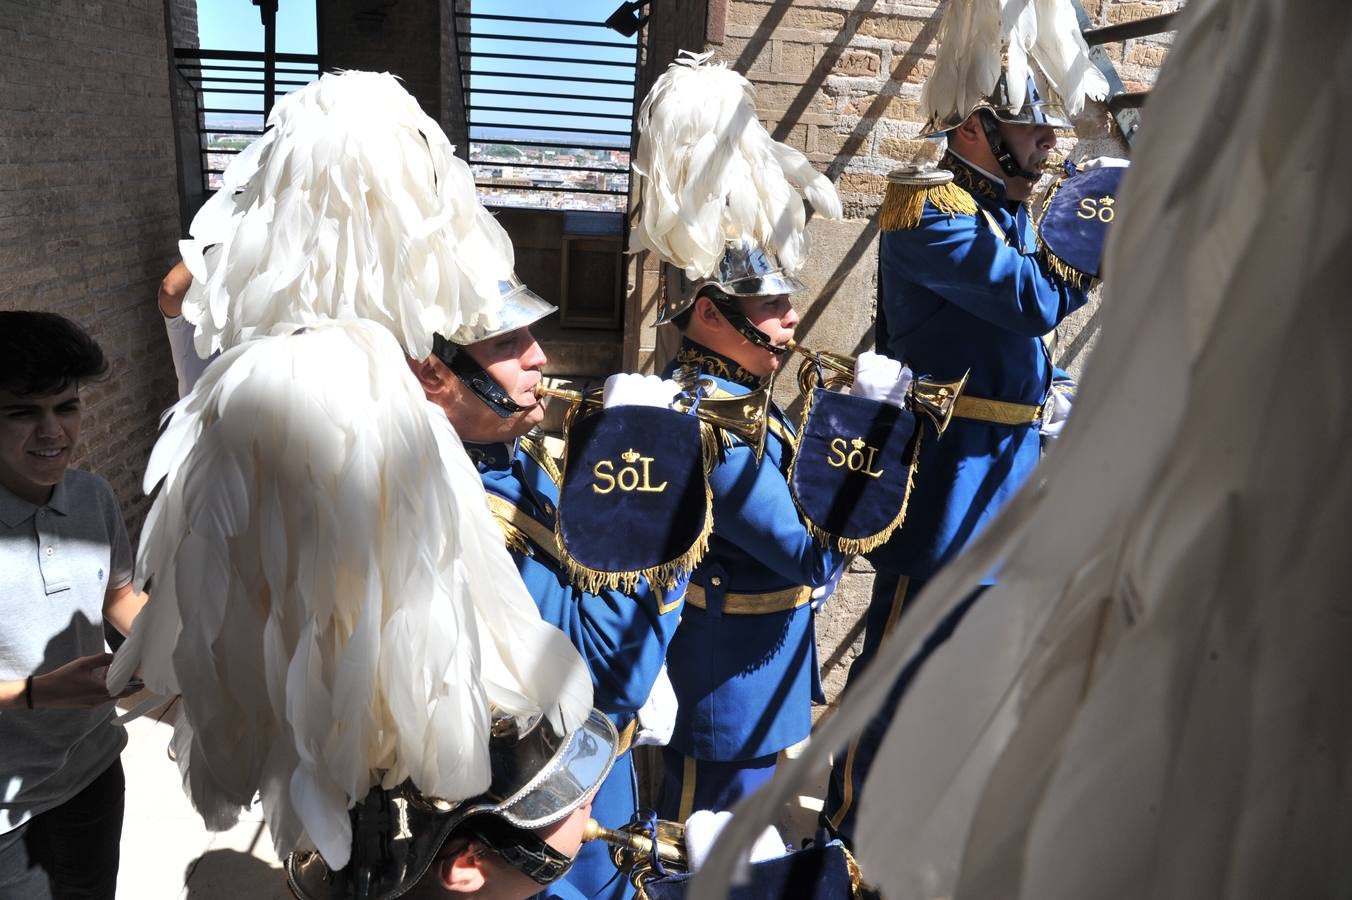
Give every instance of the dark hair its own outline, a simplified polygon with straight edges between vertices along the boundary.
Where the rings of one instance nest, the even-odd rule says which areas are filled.
[[[73,383],[101,379],[108,371],[108,362],[98,343],[71,320],[53,313],[30,311],[0,311],[0,388],[16,395],[43,396],[63,391]]]
[[[682,333],[686,331],[692,318],[696,303],[702,297],[706,297],[715,303],[733,299],[714,285],[710,284],[700,288],[691,304],[682,312],[671,319],[671,323]]]

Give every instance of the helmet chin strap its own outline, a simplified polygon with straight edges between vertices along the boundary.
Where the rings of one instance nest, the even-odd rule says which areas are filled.
[[[978,116],[989,145],[997,163],[1005,177],[1016,177],[1036,182],[1042,174],[1024,169],[1005,143],[994,115],[983,109]]]
[[[445,339],[439,334],[434,334],[433,353],[470,391],[490,408],[498,417],[506,419],[526,409],[512,400],[506,391],[492,379],[484,369],[461,347]]]
[[[788,352],[788,347],[780,346],[773,343],[769,336],[756,327],[742,311],[736,299],[718,290],[709,290],[705,294],[731,326],[753,344],[774,354],[781,355]]]

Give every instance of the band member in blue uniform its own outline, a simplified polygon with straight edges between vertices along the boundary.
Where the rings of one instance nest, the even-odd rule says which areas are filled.
[[[710,472],[714,522],[709,551],[692,575],[682,621],[669,650],[668,668],[678,702],[675,731],[663,755],[666,770],[660,816],[684,822],[695,809],[726,809],[770,778],[778,752],[806,738],[811,728],[811,703],[823,701],[818,675],[812,590],[830,584],[845,558],[816,542],[801,519],[785,481],[795,448],[794,428],[781,410],[772,404],[763,458],[744,440],[727,435],[722,458]],[[729,248],[713,281],[699,288],[697,299],[667,305],[662,322],[673,322],[683,333],[683,344],[665,373],[684,383],[696,373],[711,377],[722,394],[741,396],[763,388],[785,357],[774,349],[790,341],[799,320],[788,295],[801,286],[759,248],[742,245]]]
[[[640,137],[634,167],[640,204],[632,223],[631,248],[646,250],[686,274],[689,290],[668,289],[658,324],[675,323],[685,340],[668,369],[688,389],[698,375],[711,377],[719,394],[744,397],[762,389],[781,363],[799,320],[788,296],[802,287],[795,277],[808,255],[807,201],[817,215],[836,220],[843,214],[835,187],[798,151],[774,140],[758,120],[752,88],[743,76],[703,54],[683,53],[653,85],[636,116]],[[814,589],[830,589],[843,566],[844,555],[818,541],[796,507],[787,478],[796,452],[796,432],[780,409],[770,405],[764,454],[726,429],[721,436],[723,450],[710,475],[713,522],[709,550],[692,574],[681,624],[668,652],[668,669],[678,702],[674,733],[667,747],[661,816],[682,821],[697,809],[724,810],[772,776],[777,754],[810,734],[812,700],[821,699],[811,601]]]
[[[491,504],[526,586],[544,618],[564,631],[582,654],[593,676],[595,706],[610,717],[620,735],[618,759],[593,801],[592,816],[605,827],[618,828],[630,820],[639,803],[630,748],[638,724],[636,718],[659,677],[666,651],[680,616],[680,598],[667,604],[643,582],[631,595],[613,589],[591,594],[571,584],[561,563],[554,528],[559,482],[557,465],[531,431],[543,421],[544,409],[533,393],[547,359],[528,326],[556,309],[518,282],[504,284],[504,307],[499,328],[437,339],[431,357],[412,366],[430,400],[443,407],[480,473]],[[603,843],[585,845],[564,881],[547,889],[546,894],[614,899],[631,896],[634,890],[612,864]]]
[[[1042,337],[1087,301],[1086,292],[1058,276],[1040,253],[1026,202],[1056,141],[1055,129],[1070,125],[1044,104],[1030,78],[1022,105],[1011,105],[1001,83],[995,95],[960,113],[931,116],[931,135],[948,137],[948,150],[935,171],[911,168],[893,173],[880,218],[880,295],[876,333],[878,350],[939,381],[956,378],[970,369],[970,378],[944,437],[923,443],[905,522],[886,544],[868,555],[877,570],[862,652],[851,668],[851,682],[863,672],[906,605],[938,568],[955,556],[1022,485],[1039,460],[1042,434],[1054,434],[1069,411],[1074,384],[1054,363]],[[852,838],[858,793],[896,703],[917,669],[918,662],[900,676],[890,705],[835,763],[823,815],[824,822],[846,841]],[[975,596],[926,642],[929,652],[944,642]]]

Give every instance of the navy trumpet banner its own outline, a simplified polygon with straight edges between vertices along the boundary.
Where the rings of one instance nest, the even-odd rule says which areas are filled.
[[[797,451],[789,476],[790,491],[811,532],[821,541],[848,553],[864,553],[885,541],[903,521],[910,491],[919,438],[914,413],[889,404],[818,388],[813,391],[803,418]]]
[[[570,574],[583,589],[595,590],[602,586],[632,589],[640,576],[667,588],[696,565],[707,547],[711,523],[711,497],[703,462],[702,441],[698,418],[663,408],[624,405],[577,418],[568,431],[566,459],[558,507],[558,533]]]
[[[1096,279],[1100,277],[1103,251],[1109,230],[1116,216],[1116,199],[1126,167],[1104,167],[1079,172],[1064,178],[1055,184],[1050,192],[1038,227],[1041,244],[1055,262],[1079,275]]]

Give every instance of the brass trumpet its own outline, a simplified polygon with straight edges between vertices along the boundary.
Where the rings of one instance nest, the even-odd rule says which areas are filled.
[[[770,392],[768,386],[741,396],[704,396],[699,401],[694,414],[701,421],[736,434],[756,450],[758,456],[763,452],[769,418]],[[535,386],[536,397],[560,399],[573,405],[570,416],[583,408],[592,413],[602,407],[602,388],[596,388],[580,391],[546,386],[542,383]],[[694,399],[683,396],[675,405],[676,412],[688,413],[694,405]],[[704,387],[710,395],[716,384],[710,379],[699,379],[694,387]]]
[[[785,347],[805,358],[798,371],[797,382],[801,393],[807,397],[818,385],[829,390],[853,384],[856,358],[844,354],[814,350],[791,340]],[[934,423],[939,434],[943,433],[951,420],[958,398],[962,393],[970,374],[970,370],[959,379],[947,382],[913,379],[908,393],[912,411],[926,413]],[[822,377],[820,369],[828,369],[834,374]]]
[[[656,819],[656,835],[648,835],[640,825],[632,823],[618,830],[607,829],[593,819],[589,819],[584,830],[583,841],[601,840],[610,845],[611,860],[620,871],[625,873],[637,888],[643,882],[660,876],[651,866],[654,852],[668,874],[679,874],[688,872],[688,860],[684,840],[684,826],[680,823]]]

